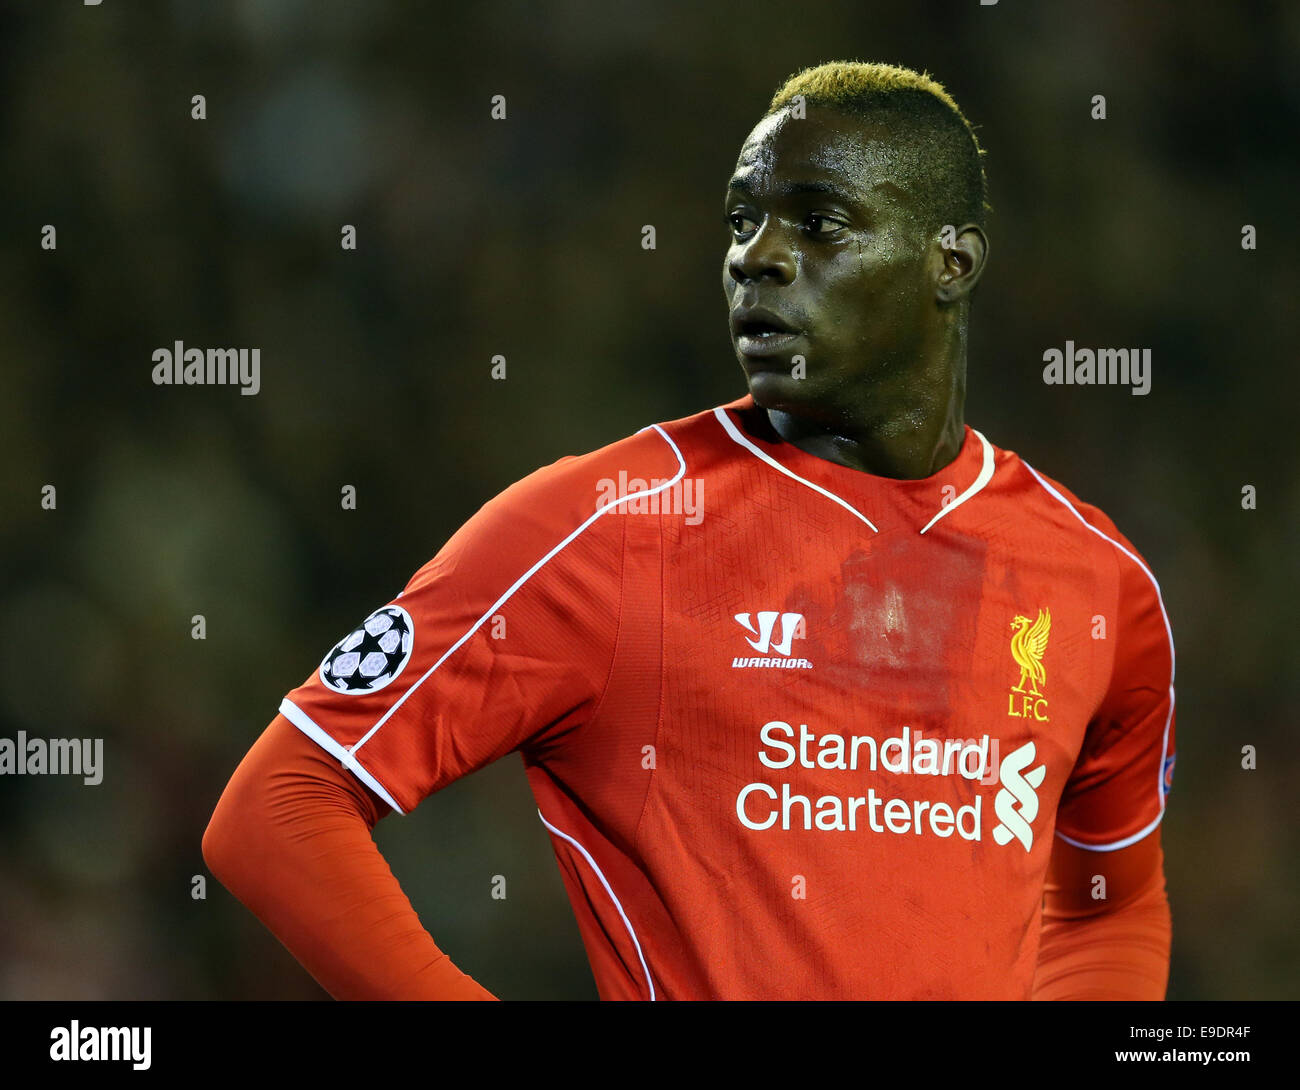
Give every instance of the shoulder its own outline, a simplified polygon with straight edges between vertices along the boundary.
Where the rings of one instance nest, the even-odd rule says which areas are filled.
[[[588,452],[564,456],[517,481],[488,502],[482,510],[489,513],[532,513],[535,518],[541,511],[558,524],[570,524],[599,515],[615,496],[615,501],[672,487],[688,473],[697,474],[735,447],[727,437],[721,413],[746,399],[707,409],[680,418],[647,424],[628,436]]]
[[[1062,482],[1031,465],[1015,451],[992,445],[995,455],[995,471],[1008,498],[1031,516],[1036,525],[1073,537],[1092,546],[1114,551],[1145,568],[1146,564],[1132,543],[1118,528],[1114,521],[1098,506],[1083,500]]]
[[[685,440],[691,430],[683,420],[649,424],[630,435],[593,450],[564,456],[534,471],[505,489],[485,505],[485,510],[540,513],[541,508],[557,523],[580,521],[597,515],[609,496],[611,484],[625,488],[653,487],[680,477],[686,472]]]
[[[1028,521],[1039,541],[1047,536],[1089,553],[1096,563],[1113,567],[1120,600],[1130,605],[1139,602],[1163,615],[1164,610],[1159,583],[1149,563],[1134,544],[1099,506],[1082,499],[1060,481],[1031,465],[1016,452],[994,446],[997,471],[1001,478],[1004,492],[1019,509],[1033,515]]]
[[[593,450],[564,456],[527,474],[485,502],[453,535],[419,574],[422,578],[454,568],[500,570],[531,566],[541,557],[559,553],[588,554],[591,562],[622,535],[622,520],[603,517],[642,497],[672,488],[687,472],[687,451],[699,447],[698,435],[706,417],[713,420],[711,409],[672,421],[648,424],[629,435]]]

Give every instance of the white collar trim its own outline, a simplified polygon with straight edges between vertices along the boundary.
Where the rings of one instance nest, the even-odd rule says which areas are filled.
[[[985,487],[994,474],[994,455],[991,445],[979,431],[972,427],[972,431],[982,444],[983,460],[981,470],[973,484],[951,502],[941,509],[919,533],[924,534],[940,519],[968,500]]]
[[[878,529],[867,517],[842,498],[794,473],[748,440],[736,427],[722,407],[718,407],[713,410],[715,415],[729,435],[736,443],[747,449],[758,458],[787,476],[801,483],[843,507],[877,533]]]
[[[723,407],[717,407],[712,411],[730,438],[762,461],[788,477],[804,485],[842,507],[877,533],[878,529],[865,515],[841,497],[795,473],[759,448],[741,433]],[[952,501],[943,507],[920,531],[923,535],[938,521],[984,488],[994,474],[994,457],[991,445],[979,431],[971,428],[982,445],[983,461],[981,470],[973,484]]]

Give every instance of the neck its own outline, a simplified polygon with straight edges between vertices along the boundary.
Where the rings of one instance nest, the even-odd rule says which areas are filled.
[[[828,413],[816,419],[777,409],[766,410],[773,427],[782,439],[807,453],[865,473],[895,479],[922,479],[949,465],[960,453],[965,434],[964,411],[966,359],[964,329],[954,330],[956,343],[943,346],[950,351],[922,352],[918,362],[859,389],[843,391]]]

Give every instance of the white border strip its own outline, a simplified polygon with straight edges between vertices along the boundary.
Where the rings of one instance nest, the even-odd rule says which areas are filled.
[[[356,761],[354,753],[341,745],[321,728],[305,713],[286,697],[281,701],[279,712],[294,725],[329,753],[339,759],[343,766],[351,771],[400,815],[405,813],[388,791],[364,768]]]
[[[654,427],[672,448],[679,461],[679,469],[672,478],[653,488],[631,493],[613,500],[599,508],[512,584],[482,615],[385,713],[355,745],[352,750],[354,754],[380,729],[413,693],[521,587],[540,569],[604,513],[624,502],[657,493],[676,484],[686,472],[686,463],[678,447],[658,423],[647,427]],[[648,429],[643,427],[636,434]]]
[[[983,448],[983,461],[981,470],[974,483],[959,496],[940,510],[919,532],[923,535],[938,521],[984,488],[994,475],[994,455],[991,446],[985,437],[977,430],[972,427],[972,431],[978,438]]]
[[[801,483],[843,507],[873,530],[879,532],[875,525],[848,502],[831,492],[799,476],[754,445],[740,433],[721,406],[712,411],[734,442],[748,450],[761,460],[792,479]]]
[[[1058,832],[1057,836],[1077,847],[1095,851],[1113,851],[1129,845],[1145,837],[1159,825],[1165,811],[1164,768],[1168,752],[1168,737],[1174,711],[1175,692],[1174,683],[1176,664],[1172,631],[1158,583],[1153,574],[1137,556],[1088,522],[1068,500],[1042,478],[1028,463],[1021,459],[1022,463],[1046,491],[1064,505],[1089,530],[1110,543],[1135,562],[1151,582],[1156,591],[1159,605],[1167,634],[1171,659],[1171,671],[1169,687],[1169,708],[1164,729],[1161,758],[1158,768],[1157,794],[1160,811],[1156,819],[1140,832],[1108,845],[1088,845],[1071,839]]]
[[[620,915],[636,949],[646,980],[649,991],[649,1001],[655,1001],[656,997],[653,982],[640,945],[634,930],[621,904],[595,861],[583,846],[575,839],[548,822],[539,809],[538,814],[544,825],[554,834],[574,846],[581,853],[593,870],[613,902]]]
[[[1148,836],[1161,822],[1164,815],[1163,806],[1160,814],[1147,827],[1128,837],[1110,844],[1100,846],[1087,844],[1069,837],[1058,831],[1056,836],[1075,847],[1092,851],[1107,852],[1118,850],[1132,845]]]

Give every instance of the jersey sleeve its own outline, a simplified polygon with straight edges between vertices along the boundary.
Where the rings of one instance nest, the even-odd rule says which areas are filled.
[[[311,676],[284,698],[279,712],[336,758],[400,814],[443,786],[519,748],[560,744],[565,734],[588,721],[600,702],[614,655],[621,596],[623,525],[608,507],[602,510],[596,485],[599,468],[588,455],[564,459],[523,479],[483,506],[407,584],[399,595],[373,612],[331,649]]]
[[[1063,793],[1057,816],[1057,835],[1077,847],[1100,851],[1116,851],[1142,839],[1160,825],[1172,781],[1175,748],[1174,681],[1175,664],[1172,632],[1154,575],[1132,546],[1101,513],[1093,509],[1086,516],[1092,525],[1101,527],[1113,547],[1118,572],[1113,634],[1115,649],[1109,686],[1085,734],[1084,744]]]

